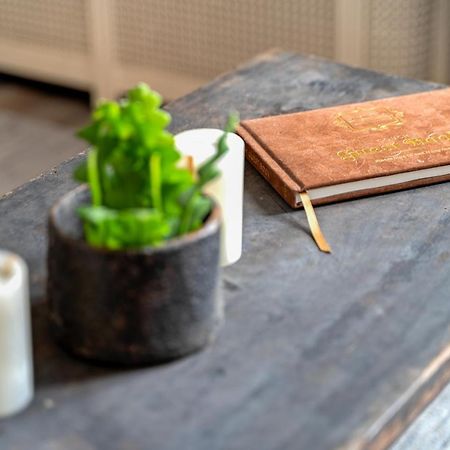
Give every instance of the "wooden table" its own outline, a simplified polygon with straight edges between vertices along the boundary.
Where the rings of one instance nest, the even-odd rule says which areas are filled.
[[[319,252],[309,236],[303,212],[291,210],[253,168],[246,167],[244,253],[241,261],[223,271],[223,283],[227,306],[227,322],[217,342],[204,352],[183,360],[158,367],[129,370],[100,367],[77,360],[61,351],[47,334],[45,292],[46,213],[52,202],[75,185],[70,178],[76,159],[23,186],[0,201],[0,245],[24,255],[31,268],[37,396],[32,406],[23,414],[0,423],[0,448],[7,450],[160,450],[264,450],[268,449],[321,450],[338,448],[385,449],[409,424],[450,379],[450,183],[320,207],[317,211],[324,231],[335,251],[331,256]],[[440,88],[436,85],[347,67],[315,58],[272,52],[167,106],[173,117],[173,132],[196,127],[221,127],[229,110],[238,110],[244,118],[297,111]]]

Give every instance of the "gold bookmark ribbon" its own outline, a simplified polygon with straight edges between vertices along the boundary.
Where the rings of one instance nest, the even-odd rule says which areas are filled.
[[[319,224],[313,207],[308,193],[305,191],[299,193],[307,218],[311,233],[319,249],[323,252],[327,253],[331,253],[331,249],[325,237],[322,232]]]

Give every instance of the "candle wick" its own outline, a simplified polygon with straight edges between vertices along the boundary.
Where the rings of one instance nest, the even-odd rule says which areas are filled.
[[[191,155],[187,155],[186,157],[187,167],[190,172],[195,176],[196,171],[194,159]]]
[[[0,277],[6,279],[10,278],[13,275],[14,261],[15,258],[12,256],[8,256],[0,267]]]

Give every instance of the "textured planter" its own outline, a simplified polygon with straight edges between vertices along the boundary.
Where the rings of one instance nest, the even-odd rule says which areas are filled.
[[[84,186],[65,195],[52,209],[49,217],[48,292],[51,325],[56,336],[63,346],[80,356],[101,361],[126,364],[137,364],[150,363],[173,359],[201,349],[213,339],[223,316],[223,308],[219,285],[220,212],[216,206],[202,228],[195,232],[169,241],[161,247],[132,251],[113,251],[91,247],[84,241],[82,226],[75,209],[81,204],[89,202],[89,192]]]

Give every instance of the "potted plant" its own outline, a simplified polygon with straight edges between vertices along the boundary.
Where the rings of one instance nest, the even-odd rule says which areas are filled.
[[[92,116],[92,122],[77,134],[91,145],[86,160],[75,170],[75,178],[84,184],[61,199],[53,206],[49,217],[48,294],[51,326],[60,342],[72,352],[91,359],[128,364],[147,363],[172,359],[198,350],[212,340],[222,319],[223,309],[219,286],[219,247],[220,213],[218,206],[203,193],[204,186],[219,174],[215,164],[227,150],[226,135],[234,129],[237,118],[230,116],[224,133],[217,145],[217,152],[194,172],[180,165],[181,154],[176,149],[173,137],[166,129],[171,119],[168,113],[160,109],[162,98],[143,83],[129,91],[127,97],[119,102],[105,101],[96,108]]]

